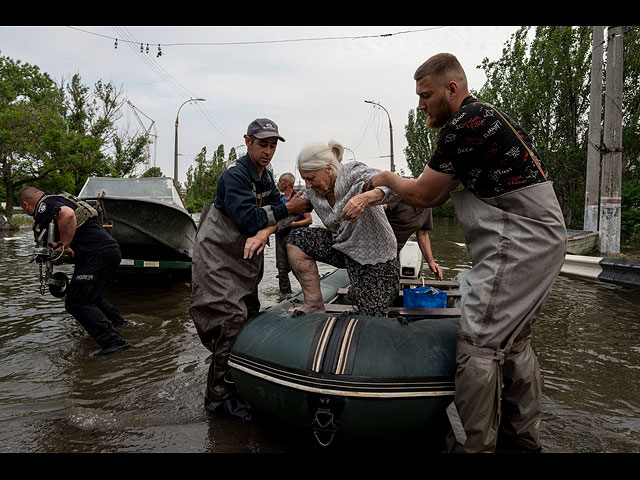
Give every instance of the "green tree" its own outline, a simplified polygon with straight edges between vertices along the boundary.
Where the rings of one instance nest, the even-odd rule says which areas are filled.
[[[164,177],[163,173],[159,167],[152,167],[147,170],[141,175],[142,178],[147,177]]]
[[[70,190],[78,191],[89,176],[109,176],[124,177],[133,175],[136,168],[145,161],[146,138],[142,135],[134,136],[118,132],[116,125],[122,116],[122,108],[126,101],[122,88],[118,90],[113,83],[104,84],[101,80],[97,81],[92,91],[82,83],[79,74],[74,74],[69,83],[64,86],[66,119],[69,126],[69,140],[76,143],[71,171],[75,184]]]
[[[438,131],[428,129],[426,126],[426,114],[418,109],[413,109],[408,112],[408,119],[405,128],[405,137],[407,140],[407,145],[404,150],[407,163],[413,177],[416,178],[422,173],[427,162],[434,151],[437,141],[438,135]]]
[[[625,233],[624,240],[630,248],[636,249],[640,247],[640,183],[636,181],[625,181],[622,186],[622,200],[621,231]]]
[[[116,135],[113,140],[114,151],[113,156],[108,158],[107,163],[110,168],[112,176],[126,177],[133,175],[137,166],[141,164],[145,160],[147,140],[144,136],[138,136],[131,138],[123,138]]]
[[[623,88],[623,181],[636,182],[640,180],[640,26],[627,27],[624,37],[623,47],[624,51],[623,66],[624,70],[623,77],[624,81]]]
[[[69,83],[59,86],[44,72],[35,66],[5,57],[0,57],[0,167],[3,189],[7,202],[6,215],[11,218],[17,191],[24,185],[33,184],[44,190],[78,193],[88,176],[119,176],[130,175],[138,164],[144,162],[144,142],[140,138],[117,134],[116,123],[121,115],[121,108],[124,102],[122,90],[118,90],[111,84],[96,83],[92,91],[82,84],[79,74],[74,75]]]
[[[2,182],[6,196],[6,214],[10,219],[13,213],[15,195],[21,186],[39,180],[56,171],[64,157],[65,151],[64,139],[65,135],[65,122],[62,105],[63,93],[51,78],[37,67],[4,57],[0,57],[0,168],[2,172]]]
[[[217,187],[217,183],[225,168],[226,164],[223,145],[219,145],[216,151],[210,160],[206,159],[207,147],[203,147],[201,151],[194,159],[195,165],[190,166],[187,172],[186,190],[185,203],[189,212],[193,213],[201,211],[204,203],[213,202],[215,198]],[[233,156],[230,152],[230,158],[235,157],[235,150],[232,148]]]
[[[418,109],[413,109],[408,112],[408,119],[405,128],[405,136],[407,140],[407,145],[404,150],[406,160],[412,176],[416,179],[422,173],[426,164],[436,148],[439,130],[428,129],[426,125],[426,114]],[[437,217],[455,217],[455,212],[451,200],[447,200],[445,204],[433,209],[433,215]]]

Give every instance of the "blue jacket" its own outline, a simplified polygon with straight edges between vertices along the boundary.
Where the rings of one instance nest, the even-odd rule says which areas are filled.
[[[255,166],[247,154],[224,171],[218,182],[214,206],[232,221],[242,234],[253,235],[259,230],[275,223],[288,215],[286,206],[281,199],[280,193],[276,186],[271,172],[265,168],[260,178]]]

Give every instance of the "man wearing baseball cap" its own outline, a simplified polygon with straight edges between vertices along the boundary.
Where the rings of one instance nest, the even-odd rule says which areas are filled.
[[[273,137],[283,142],[286,140],[278,134],[278,126],[272,121],[266,118],[258,118],[249,124],[246,136],[250,137],[252,136],[256,138],[263,139]]]
[[[268,118],[258,118],[249,124],[245,138],[247,154],[226,170],[219,179],[214,203],[205,205],[201,216],[192,263],[192,294],[190,312],[202,342],[212,353],[205,396],[205,408],[225,418],[248,423],[252,420],[250,405],[240,398],[231,378],[228,362],[230,352],[238,333],[249,317],[259,312],[258,286],[263,276],[264,258],[262,254],[270,235],[287,226],[299,215],[311,210],[310,203],[296,196],[284,205],[268,166],[272,159],[279,141],[285,141],[279,133],[277,124]]]

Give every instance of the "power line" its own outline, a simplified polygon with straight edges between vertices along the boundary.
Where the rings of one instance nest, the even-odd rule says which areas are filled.
[[[365,135],[369,128],[372,122],[375,115],[375,111],[373,108],[369,108],[367,114],[367,115],[359,132],[354,140],[352,141],[351,146],[352,149],[355,150],[359,147],[364,140],[365,139]]]
[[[114,41],[117,49],[118,41],[139,45],[142,52],[144,49],[145,44],[147,53],[150,45],[158,47],[158,56],[162,55],[161,51],[161,47],[189,46],[223,46],[269,44],[320,41],[345,40],[354,40],[374,38],[382,38],[434,30],[444,28],[446,26],[438,26],[380,34],[342,36],[297,38],[273,40],[242,41],[228,42],[183,42],[171,43],[149,42],[142,42],[121,37],[114,37],[89,31],[81,28],[68,26],[67,28],[73,29],[84,33],[109,39]]]
[[[120,36],[120,38],[124,40],[128,47],[132,49],[163,81],[181,96],[186,99],[198,97],[181,84],[154,59],[140,51],[134,46],[140,43],[125,27],[112,27]],[[196,110],[211,129],[222,137],[229,144],[235,143],[215,122],[211,117],[201,106],[196,103]]]
[[[340,40],[353,40],[373,38],[381,38],[446,28],[442,26],[438,26],[380,34],[325,37],[314,37],[272,40],[233,42],[192,42],[172,43],[142,42],[137,39],[123,27],[113,27],[118,36],[112,36],[89,31],[81,28],[69,26],[68,28],[88,34],[108,39],[113,41],[116,49],[119,42],[124,43],[136,53],[158,76],[181,96],[187,98],[193,98],[198,96],[190,92],[173,77],[156,61],[149,56],[149,45],[155,45],[158,49],[158,57],[162,55],[160,47],[179,46],[226,46],[302,42]],[[233,141],[213,120],[200,105],[194,104],[197,110],[209,126],[232,145]],[[371,115],[360,136],[354,143],[360,144],[364,139],[364,135],[372,120]]]

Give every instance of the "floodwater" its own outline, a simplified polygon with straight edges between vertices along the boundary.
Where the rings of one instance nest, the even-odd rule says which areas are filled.
[[[302,439],[268,423],[242,425],[209,415],[202,408],[209,352],[201,345],[188,311],[190,285],[186,280],[162,284],[147,282],[114,284],[106,295],[133,324],[120,330],[134,348],[106,357],[91,357],[99,347],[64,309],[63,300],[39,293],[38,265],[29,263],[34,240],[30,228],[14,232],[0,232],[0,453],[95,453],[99,452],[184,453],[310,453],[320,448],[309,438]],[[544,453],[640,452],[640,291],[561,275],[534,329],[534,344],[544,376],[542,438]],[[449,280],[470,265],[462,234],[455,220],[436,220],[431,237],[435,257]],[[266,272],[260,290],[262,304],[266,307],[279,301],[273,245],[265,250]]]

